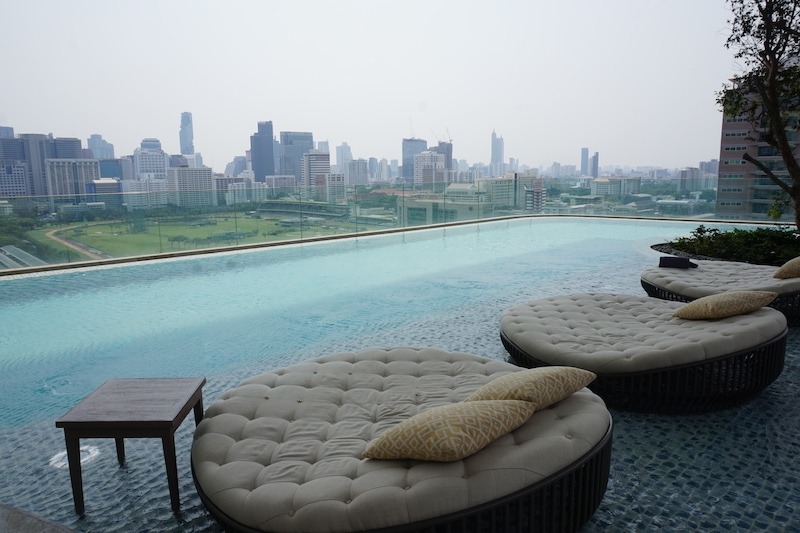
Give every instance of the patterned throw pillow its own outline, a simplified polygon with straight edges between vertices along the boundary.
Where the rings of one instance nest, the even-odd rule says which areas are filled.
[[[768,291],[730,291],[722,293],[699,298],[681,307],[674,312],[672,316],[690,320],[703,320],[724,318],[748,313],[759,309],[771,303],[779,294]]]
[[[588,385],[596,378],[596,374],[590,371],[574,367],[560,366],[547,366],[522,371],[514,372],[491,381],[468,396],[464,401],[489,400],[524,400],[532,403],[535,410],[543,409],[565,398]]]
[[[787,279],[800,277],[800,257],[797,257],[786,262],[777,270],[773,276],[774,278],[783,279]]]
[[[523,424],[533,414],[533,407],[529,402],[521,401],[496,401],[463,402],[437,407],[422,412],[390,428],[369,443],[363,453],[363,457],[377,459],[412,459],[436,461],[456,461],[473,454],[497,439]]]

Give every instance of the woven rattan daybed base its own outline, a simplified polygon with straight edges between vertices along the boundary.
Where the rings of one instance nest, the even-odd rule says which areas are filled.
[[[612,420],[601,399],[586,388],[535,414],[520,427],[464,460],[445,463],[413,460],[369,460],[359,455],[374,429],[389,427],[412,412],[458,401],[493,378],[522,369],[510,363],[432,349],[395,348],[332,355],[253,377],[212,404],[196,433],[192,451],[192,471],[200,497],[216,520],[229,531],[258,532],[373,531],[377,532],[438,531],[576,531],[593,515],[604,495],[609,476],[612,435]],[[450,510],[420,519],[397,519],[404,514],[430,513],[432,507]],[[359,405],[368,406],[376,421],[360,426],[365,413]],[[331,420],[320,422],[318,413],[328,411]]]
[[[682,269],[653,267],[643,271],[641,277],[641,285],[649,296],[670,301],[689,302],[701,297],[732,290],[759,290],[776,292],[778,295],[769,306],[785,314],[789,327],[800,325],[800,278],[778,279],[772,277],[779,267],[738,262],[703,260],[696,260],[697,268]]]
[[[732,407],[755,397],[779,376],[784,366],[787,330],[785,318],[775,310],[764,308],[751,314],[712,321],[693,321],[678,319],[671,316],[680,304],[646,297],[603,294],[580,294],[537,300],[508,309],[501,320],[501,341],[514,362],[522,366],[573,365],[593,371],[599,376],[588,387],[602,397],[609,406],[632,411],[671,413],[691,413]],[[747,345],[731,352],[707,357],[710,350],[703,342],[719,351],[717,344],[726,344],[729,336]],[[691,355],[680,353],[682,349],[696,349],[698,353]],[[525,332],[526,328],[540,328],[537,332]],[[617,328],[614,332],[603,331],[603,327]],[[548,324],[542,324],[542,315],[547,315]],[[586,318],[598,312],[604,317]],[[557,309],[559,303],[564,306],[562,315]],[[553,352],[562,348],[562,352],[554,357]],[[704,326],[710,328],[706,334],[701,331]],[[537,311],[538,304],[546,306]]]

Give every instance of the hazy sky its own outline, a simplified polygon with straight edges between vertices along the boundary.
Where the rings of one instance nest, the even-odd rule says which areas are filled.
[[[355,158],[401,159],[401,138],[414,135],[431,143],[452,138],[455,158],[488,163],[492,129],[505,139],[505,155],[530,165],[578,164],[581,146],[600,153],[600,165],[697,166],[699,161],[718,158],[721,119],[714,93],[739,69],[726,48],[729,12],[724,0],[527,0],[474,2],[469,0],[213,1],[1,0],[0,65],[0,124],[15,127],[15,133],[46,133],[85,140],[96,132],[115,145],[116,156],[131,154],[144,137],[159,137],[166,152],[179,153],[180,112],[193,112],[195,148],[217,172],[236,155],[243,155],[258,121],[272,120],[276,137],[280,131],[310,131],[333,148],[347,141]]]

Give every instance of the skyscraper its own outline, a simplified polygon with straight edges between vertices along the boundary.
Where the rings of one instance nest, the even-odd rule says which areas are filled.
[[[302,160],[302,156],[314,149],[313,136],[311,132],[280,132],[280,140],[282,151],[280,170],[281,175],[294,175],[298,180],[301,178]]]
[[[162,150],[160,141],[155,138],[144,138],[140,144],[140,147],[134,150],[133,159],[134,173],[135,179],[139,180],[144,179],[166,179],[169,166],[170,156]]]
[[[195,153],[193,141],[193,120],[191,112],[181,112],[181,122],[179,135],[180,137],[180,153],[184,155],[190,155]]]
[[[7,126],[0,126],[0,138],[13,138],[14,136],[14,131],[13,127]]]
[[[87,146],[92,153],[93,157],[97,159],[114,159],[114,146],[102,138],[102,135],[96,134],[92,134],[87,140]]]
[[[504,172],[504,141],[502,136],[497,136],[494,129],[492,133],[491,146],[490,173],[492,177],[502,176]]]
[[[427,141],[423,139],[413,138],[404,138],[402,141],[402,179],[410,184],[414,182],[414,157],[427,149]]]
[[[580,176],[588,176],[589,166],[589,149],[590,148],[586,147],[581,148],[580,169]]]
[[[252,168],[256,182],[264,182],[266,176],[270,176],[275,175],[275,162],[273,144],[273,126],[271,121],[258,122],[258,129],[256,133],[250,137],[250,155]]]
[[[590,169],[591,177],[595,179],[599,177],[599,153],[595,152],[591,158],[589,164]]]

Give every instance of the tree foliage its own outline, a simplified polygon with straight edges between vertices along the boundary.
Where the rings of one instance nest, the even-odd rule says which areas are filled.
[[[800,164],[796,150],[800,104],[800,0],[727,0],[731,8],[730,28],[731,32],[726,42],[726,47],[735,51],[735,58],[740,62],[743,72],[737,76],[719,92],[717,100],[727,116],[744,116],[752,125],[758,141],[768,143],[782,157],[789,179],[778,175],[770,168],[747,153],[743,158],[754,165],[784,191],[790,198],[794,208],[796,225],[800,230]]]

